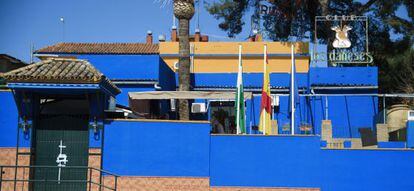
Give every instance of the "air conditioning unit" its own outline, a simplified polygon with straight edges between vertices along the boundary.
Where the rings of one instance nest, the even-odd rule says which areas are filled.
[[[179,69],[179,62],[178,61],[174,63],[174,69],[177,70]]]
[[[414,121],[414,110],[409,110],[408,113],[408,118],[407,116],[408,121]]]
[[[191,112],[194,113],[205,113],[207,112],[206,105],[205,103],[192,103]]]
[[[170,99],[170,107],[171,111],[176,111],[176,104],[175,99]]]
[[[280,101],[279,100],[279,96],[275,95],[271,95],[272,99],[272,101],[271,105],[274,106],[279,106]]]

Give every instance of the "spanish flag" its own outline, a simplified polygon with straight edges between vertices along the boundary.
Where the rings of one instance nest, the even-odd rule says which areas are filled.
[[[264,70],[263,74],[264,74],[263,84],[261,102],[261,108],[259,129],[262,133],[266,135],[271,134],[272,130],[271,123],[271,105],[270,84],[270,80],[268,68],[267,50],[267,46],[265,44],[264,49]]]

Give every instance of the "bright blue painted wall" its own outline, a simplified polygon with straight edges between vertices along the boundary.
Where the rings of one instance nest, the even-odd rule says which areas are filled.
[[[322,191],[365,191],[369,190],[384,191],[403,191],[414,190],[414,183],[413,179],[414,175],[414,151],[382,150],[321,150],[321,175]]]
[[[319,187],[320,180],[319,175],[319,137],[315,136],[302,137],[278,136],[211,136],[210,177],[210,184],[213,186],[243,186],[266,187]]]
[[[320,68],[310,68],[309,72],[310,78],[310,83],[313,85],[346,85],[344,86],[351,85],[365,85],[374,86],[378,85],[378,67],[322,67]]]
[[[414,175],[414,150],[331,150],[319,148],[319,137],[313,136],[303,137],[281,136],[226,136],[217,135],[211,136],[210,175],[210,185],[215,186],[276,187],[318,187],[325,191],[361,191],[370,190],[387,191],[391,190],[402,191],[414,189],[414,183],[411,179]]]
[[[15,147],[16,145],[17,127],[18,115],[17,108],[15,104],[12,92],[8,91],[0,91],[0,147]]]
[[[120,175],[151,176],[188,176],[205,177],[209,175],[209,160],[210,124],[204,123],[157,122],[117,121],[113,121],[105,125],[104,169]]]
[[[129,79],[154,80],[158,80],[159,76],[159,55],[79,55],[78,58],[87,60],[91,63],[101,72],[110,79]]]
[[[328,119],[332,121],[333,131],[333,137],[338,138],[353,138],[360,137],[358,129],[361,128],[370,128],[374,130],[376,125],[376,121],[375,120],[378,113],[378,98],[371,96],[333,96],[328,98]],[[317,134],[320,134],[321,125],[321,121],[325,118],[325,108],[326,106],[325,97],[311,97],[310,100],[310,106],[311,110],[308,110],[312,116],[311,121],[309,121],[315,128]]]
[[[14,98],[12,92],[8,91],[0,91],[0,147],[16,147],[17,139],[18,114],[17,108],[15,104]],[[24,134],[22,129],[19,129],[20,134],[19,143],[19,147],[30,147],[31,128]]]
[[[237,80],[237,73],[197,73],[193,75],[195,87],[235,87]],[[244,87],[248,87],[261,88],[263,84],[263,73],[244,73],[243,76]],[[285,87],[289,87],[290,77],[289,73],[270,73],[271,86]],[[297,75],[298,83],[299,87],[308,87],[308,77],[307,73],[298,73]]]
[[[121,89],[121,93],[116,96],[116,103],[119,104],[126,106],[130,105],[129,104],[129,98],[128,93],[131,92],[136,92],[151,91],[155,91],[154,85],[118,85],[118,88]]]
[[[159,58],[159,84],[161,87],[163,91],[174,91],[176,88],[175,72],[171,70],[171,68],[166,64],[162,58]]]
[[[328,119],[332,121],[333,127],[333,137],[338,138],[353,138],[360,137],[358,129],[361,128],[370,128],[374,130],[376,125],[376,117],[378,114],[378,98],[370,96],[333,96],[328,98]],[[300,124],[310,124],[314,129],[314,133],[320,135],[321,131],[321,125],[322,121],[325,117],[325,97],[307,97],[301,96],[299,106],[296,111],[296,123],[295,132],[300,134]],[[279,134],[288,134],[291,132],[283,131],[283,125],[290,125],[290,120],[288,107],[289,103],[289,96],[279,96],[279,109],[274,111],[274,119],[278,120]],[[246,100],[246,121],[257,125],[259,124],[261,96],[257,95],[251,100]],[[250,123],[248,123],[246,128],[250,129]]]

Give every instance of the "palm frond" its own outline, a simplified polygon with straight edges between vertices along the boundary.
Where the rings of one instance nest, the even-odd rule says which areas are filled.
[[[167,5],[171,5],[173,2],[173,0],[154,0],[154,3],[159,3],[161,8],[165,8]]]

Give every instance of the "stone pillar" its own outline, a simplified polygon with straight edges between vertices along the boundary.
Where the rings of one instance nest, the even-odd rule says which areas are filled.
[[[376,125],[376,129],[377,141],[380,142],[388,142],[389,140],[388,128],[387,124],[378,124]]]
[[[331,142],[332,138],[332,124],[331,120],[322,120],[322,132],[321,134],[322,140],[329,142]]]
[[[274,135],[278,135],[278,125],[277,120],[271,120],[271,124],[272,130],[271,134]]]

